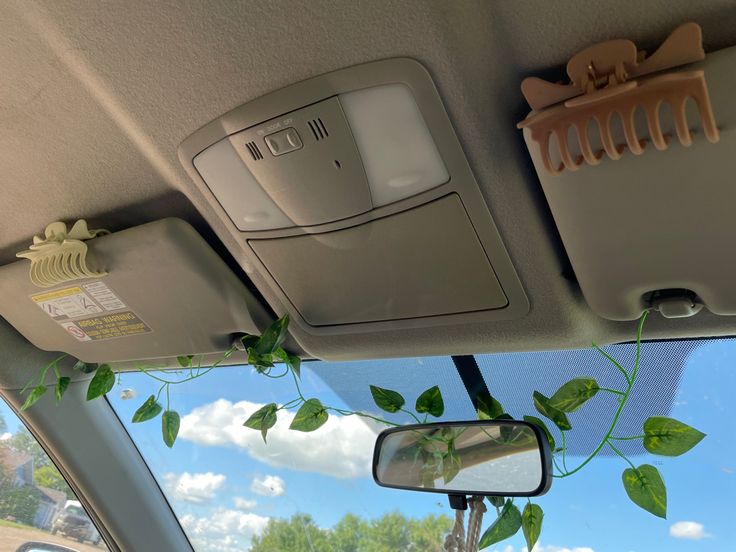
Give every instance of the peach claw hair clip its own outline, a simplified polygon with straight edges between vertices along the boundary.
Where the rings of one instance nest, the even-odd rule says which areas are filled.
[[[637,51],[635,44],[627,40],[612,40],[589,47],[572,57],[566,66],[570,84],[553,83],[534,77],[525,78],[521,85],[522,93],[534,112],[516,126],[521,129],[528,128],[533,141],[539,145],[544,166],[552,174],[560,174],[563,170],[577,171],[583,163],[598,165],[604,153],[614,160],[619,159],[627,147],[635,156],[644,153],[648,140],[639,138],[635,125],[635,110],[640,107],[644,110],[650,140],[657,150],[666,150],[668,137],[663,133],[659,116],[661,103],[668,102],[673,115],[676,135],[682,146],[692,145],[692,134],[688,127],[685,108],[687,100],[692,98],[697,106],[705,136],[712,143],[719,142],[719,132],[715,122],[703,70],[697,70],[651,75],[662,71],[704,59],[701,27],[692,21],[675,29],[654,54],[648,57]],[[616,112],[620,115],[626,144],[615,144],[610,121]],[[593,151],[587,131],[591,119],[599,128],[602,150]],[[568,135],[571,127],[575,129],[581,155],[572,158]],[[561,164],[554,166],[550,156],[550,137],[556,140]]]

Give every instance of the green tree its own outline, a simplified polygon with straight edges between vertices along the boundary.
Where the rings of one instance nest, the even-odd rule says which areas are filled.
[[[34,459],[34,470],[50,464],[50,460],[45,452],[35,439],[25,427],[21,427],[9,440],[10,447],[19,452],[26,453]]]
[[[32,525],[37,510],[39,505],[39,492],[35,487],[28,485],[16,487],[11,479],[3,474],[0,478],[0,518],[4,519],[11,518],[20,523],[28,525]]]
[[[452,521],[445,515],[431,515],[418,519],[408,518],[398,512],[393,512],[371,521],[362,520],[359,516],[348,513],[330,530],[320,529],[309,515],[297,514],[287,520],[272,519],[262,535],[253,539],[251,552],[272,552],[276,551],[301,552],[442,552],[445,535],[452,529]]]
[[[67,500],[77,500],[73,492],[67,484],[60,472],[51,464],[36,469],[33,476],[35,484],[64,492],[67,496]]]
[[[348,513],[334,526],[330,539],[334,552],[355,552],[360,549],[360,545],[366,537],[366,535],[369,530],[369,525],[358,516]]]
[[[298,552],[302,551],[309,552],[332,552],[329,543],[329,533],[317,527],[312,518],[306,514],[296,514],[288,520],[271,519],[262,535],[253,539],[251,552],[270,552],[279,551]]]

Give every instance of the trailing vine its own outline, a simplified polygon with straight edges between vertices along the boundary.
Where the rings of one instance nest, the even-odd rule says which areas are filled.
[[[642,330],[648,313],[644,312],[639,321],[636,334],[636,353],[633,367],[629,370],[594,343],[593,347],[622,375],[622,389],[600,387],[593,377],[576,377],[567,382],[549,397],[535,390],[532,397],[535,410],[557,428],[559,444],[545,422],[537,416],[523,415],[522,419],[541,428],[548,439],[553,458],[554,478],[563,479],[578,473],[606,447],[626,463],[622,476],[623,488],[632,502],[656,516],[665,518],[667,507],[666,487],[658,468],[648,464],[636,466],[615,444],[621,441],[642,441],[643,447],[652,454],[672,457],[682,455],[698,444],[706,435],[679,420],[661,416],[650,417],[644,422],[641,434],[632,436],[617,436],[616,429],[636,383],[640,367]],[[276,379],[287,378],[293,381],[296,397],[283,404],[269,403],[250,415],[242,425],[260,432],[264,441],[277,422],[277,413],[282,410],[297,410],[288,429],[305,432],[315,431],[327,422],[331,413],[347,416],[360,416],[388,426],[403,425],[369,413],[324,405],[318,398],[305,398],[300,386],[300,359],[282,349],[290,318],[286,315],[276,321],[261,335],[245,335],[238,340],[247,354],[247,363],[263,376]],[[191,355],[177,357],[181,370],[173,373],[163,368],[135,364],[139,371],[159,383],[158,392],[149,396],[134,413],[132,423],[143,423],[161,416],[162,439],[169,448],[174,445],[179,432],[180,416],[171,406],[170,388],[199,379],[223,363],[239,348],[233,345],[211,366],[202,366],[202,358]],[[573,429],[567,415],[579,410],[599,393],[614,394],[619,402],[605,435],[589,455],[575,467],[568,467],[566,434]],[[528,499],[522,511],[512,498],[492,496],[487,498],[498,516],[481,536],[479,548],[486,548],[522,531],[530,551],[540,537],[544,515],[542,508]],[[417,484],[430,488],[440,477],[448,484],[463,467],[454,447],[455,433],[449,431],[423,441],[414,456],[414,462],[421,462],[421,480]],[[444,400],[438,386],[432,386],[417,397],[413,411],[406,407],[406,399],[397,391],[369,385],[370,392],[376,407],[389,414],[407,413],[416,423],[426,423],[430,417],[439,418],[444,414]],[[60,402],[71,381],[68,376],[61,376],[58,364],[68,356],[63,354],[45,366],[22,388],[21,395],[31,390],[20,410],[27,410],[47,392],[46,377],[51,370],[56,378],[54,392],[56,403]],[[107,364],[93,364],[77,361],[74,370],[94,374],[88,385],[86,399],[95,400],[112,390],[119,375]],[[476,397],[478,420],[514,419],[497,399],[486,391]]]

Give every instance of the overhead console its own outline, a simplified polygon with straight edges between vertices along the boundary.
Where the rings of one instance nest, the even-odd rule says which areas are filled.
[[[258,276],[255,281],[279,311],[290,312],[294,337],[311,353],[307,336],[388,331],[395,329],[521,318],[528,312],[529,303],[428,72],[419,63],[408,59],[392,59],[341,70],[290,86],[234,109],[190,136],[180,147],[179,157],[200,190],[241,243],[245,262]]]

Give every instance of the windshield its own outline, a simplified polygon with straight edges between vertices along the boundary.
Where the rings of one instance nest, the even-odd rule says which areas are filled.
[[[171,450],[162,443],[160,423],[130,423],[134,412],[146,397],[157,392],[156,382],[141,373],[122,373],[120,385],[108,397],[150,467],[197,552],[263,551],[352,551],[441,550],[455,516],[444,495],[379,488],[370,476],[375,435],[386,426],[371,420],[332,412],[326,423],[311,434],[287,429],[295,414],[280,410],[264,445],[260,432],[243,426],[244,421],[267,402],[282,404],[294,399],[294,384],[288,379],[269,379],[247,367],[219,368],[192,384],[172,387],[170,401],[182,416],[178,439]],[[736,529],[731,521],[736,487],[736,451],[731,424],[735,411],[731,391],[736,384],[736,339],[713,341],[673,341],[643,344],[639,383],[622,415],[617,434],[637,436],[648,416],[672,416],[705,432],[708,436],[687,454],[677,457],[651,456],[636,440],[620,442],[619,448],[635,465],[648,464],[658,467],[667,485],[667,519],[661,519],[635,506],[626,495],[621,476],[628,463],[608,450],[572,476],[555,480],[549,493],[533,500],[545,510],[542,534],[534,552],[719,551],[736,548]],[[401,424],[414,422],[408,413],[387,415],[375,406],[369,384],[399,391],[412,406],[419,393],[436,384],[446,403],[441,420],[474,420],[475,411],[451,358],[437,357],[336,363],[312,362],[302,364],[301,393],[337,408],[366,411]],[[594,376],[602,386],[621,386],[620,375],[594,351],[561,351],[557,352],[481,355],[475,356],[487,387],[513,417],[536,413],[530,401],[533,390],[549,395],[572,376]],[[567,467],[579,465],[610,423],[617,396],[597,397],[569,416],[574,429],[569,432]],[[522,532],[487,549],[502,552],[526,551]],[[633,360],[635,345],[627,344],[604,348],[625,363]],[[522,509],[527,499],[516,499]]]

